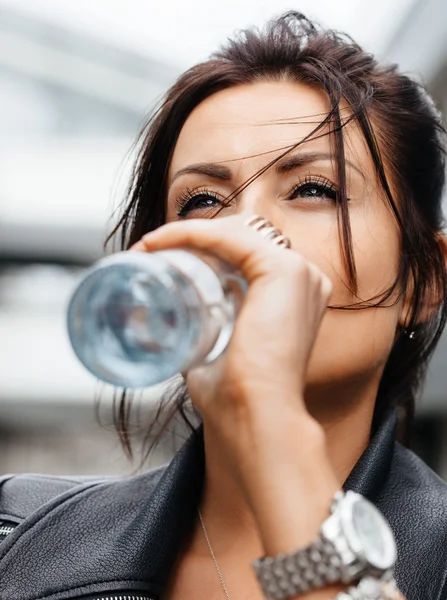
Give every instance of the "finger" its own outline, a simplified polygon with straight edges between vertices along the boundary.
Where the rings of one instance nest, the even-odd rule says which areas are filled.
[[[333,286],[332,282],[328,276],[317,266],[313,262],[308,262],[308,267],[311,273],[311,277],[314,283],[315,287],[319,286],[320,291],[320,295],[322,302],[322,310],[324,311],[327,305],[332,294]]]
[[[130,249],[138,251],[155,251],[170,248],[177,248],[181,247],[209,251],[216,255],[221,259],[240,269],[243,275],[249,282],[269,271],[305,268],[305,262],[302,256],[296,252],[288,252],[283,248],[279,247],[251,228],[244,225],[245,220],[240,216],[232,216],[216,220],[206,219],[194,219],[187,221],[179,221],[165,225],[146,235]]]

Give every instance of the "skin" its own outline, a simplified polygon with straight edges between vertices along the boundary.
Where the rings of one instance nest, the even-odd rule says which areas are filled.
[[[145,236],[133,249],[147,252],[176,246],[207,250],[240,269],[250,285],[227,352],[212,364],[184,373],[192,400],[203,416],[206,463],[205,489],[201,509],[216,556],[232,597],[255,600],[263,598],[249,564],[255,557],[293,550],[314,540],[336,490],[340,488],[369,442],[372,416],[380,378],[399,326],[404,324],[408,308],[404,301],[386,308],[357,311],[327,310],[328,305],[348,305],[358,300],[349,290],[341,252],[333,200],[320,190],[311,196],[309,179],[337,184],[334,158],[320,158],[282,174],[273,166],[249,186],[215,219],[210,219],[206,208],[197,208],[181,219],[175,205],[188,189],[205,188],[222,200],[290,145],[304,138],[315,126],[315,121],[328,111],[328,101],[322,92],[295,82],[279,81],[243,85],[216,93],[198,106],[189,116],[180,134],[170,165],[167,204],[168,224]],[[345,128],[349,207],[360,298],[367,299],[388,287],[395,278],[399,257],[398,229],[377,182],[374,167],[356,124]],[[223,598],[223,592],[201,530],[197,524],[188,548],[179,560],[167,599]],[[280,249],[244,225],[244,220],[256,213],[273,222],[292,242],[292,250]],[[215,163],[230,168],[231,179],[224,181],[206,174],[178,172],[198,163]],[[329,135],[303,144],[296,152],[331,154],[332,148]],[[331,599],[343,587],[335,586],[299,597],[305,600]],[[291,188],[306,180],[308,189],[290,197]],[[208,199],[209,206],[219,206],[219,200]]]

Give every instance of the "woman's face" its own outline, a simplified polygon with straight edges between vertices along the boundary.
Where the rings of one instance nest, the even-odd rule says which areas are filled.
[[[354,297],[349,287],[341,249],[334,198],[337,187],[336,166],[331,137],[327,135],[304,143],[258,177],[243,191],[216,218],[234,214],[258,214],[273,222],[292,241],[292,248],[314,263],[329,276],[333,283],[332,305],[347,305],[374,297],[388,287],[396,277],[399,255],[398,229],[378,183],[370,155],[357,125],[350,124],[344,128],[348,202],[352,233],[352,242],[358,278],[358,296]],[[167,221],[189,218],[208,218],[224,199],[276,157],[308,135],[329,111],[329,104],[325,95],[316,89],[294,82],[280,81],[241,85],[217,93],[207,99],[192,112],[182,128],[170,165],[167,202]],[[391,307],[360,310],[327,310],[313,352],[308,374],[308,392],[338,388],[355,392],[376,387],[393,343],[402,311],[402,304]],[[287,335],[287,331],[278,331],[278,336]]]

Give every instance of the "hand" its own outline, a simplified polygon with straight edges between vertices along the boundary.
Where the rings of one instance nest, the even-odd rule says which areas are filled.
[[[151,252],[171,248],[187,248],[210,252],[238,269],[248,282],[248,289],[227,351],[212,364],[191,369],[185,376],[192,401],[203,416],[205,428],[227,461],[254,516],[266,554],[275,554],[306,545],[315,537],[339,485],[327,457],[323,429],[310,416],[303,401],[309,360],[332,290],[332,284],[325,274],[296,251],[280,248],[246,225],[241,215],[211,220],[201,219],[170,223],[144,236],[132,249]]]
[[[248,216],[232,216],[213,220],[199,219],[170,223],[146,235],[131,249],[143,251],[155,251],[169,248],[180,247],[209,251],[239,269],[248,282],[249,288],[227,351],[215,363],[189,370],[186,380],[192,401],[208,423],[213,423],[226,441],[235,439],[238,423],[243,428],[249,420],[264,412],[268,419],[283,412],[308,416],[303,400],[307,367],[311,353],[332,289],[332,284],[325,274],[296,251],[279,248],[243,223]]]

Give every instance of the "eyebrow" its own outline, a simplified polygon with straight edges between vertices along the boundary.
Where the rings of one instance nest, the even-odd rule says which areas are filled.
[[[200,174],[225,181],[228,181],[232,179],[232,171],[228,167],[211,163],[198,163],[187,166],[181,169],[174,174],[172,178],[171,185],[178,177],[188,174]]]
[[[276,168],[277,172],[281,174],[287,173],[295,169],[320,160],[335,162],[335,155],[328,152],[301,152],[293,154],[287,155],[277,163]],[[364,178],[364,175],[360,169],[345,157],[345,163]]]
[[[276,163],[276,171],[280,174],[286,174],[297,168],[319,161],[324,160],[333,162],[336,157],[334,154],[327,152],[298,152],[300,153],[288,154]],[[171,185],[178,178],[187,174],[200,174],[224,181],[230,181],[232,178],[232,172],[230,168],[222,165],[210,163],[199,163],[192,164],[179,170],[172,177]],[[359,168],[346,158],[344,162],[364,178],[364,175]]]

